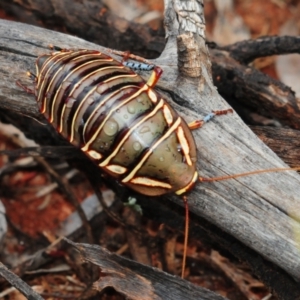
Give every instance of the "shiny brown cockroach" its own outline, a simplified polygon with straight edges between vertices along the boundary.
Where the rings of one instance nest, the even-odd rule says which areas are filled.
[[[158,92],[153,89],[162,72],[159,67],[154,67],[152,74],[147,82],[130,68],[109,56],[94,50],[62,50],[39,56],[36,62],[36,75],[31,74],[35,81],[35,89],[26,91],[35,94],[40,111],[62,136],[86,153],[100,168],[126,186],[144,195],[155,196],[174,192],[179,195],[183,194],[190,190],[199,177],[196,168],[196,146],[190,129],[199,128],[205,120],[188,125],[164,99]],[[231,110],[216,112],[216,114],[226,113]]]
[[[18,82],[20,86],[28,92],[35,95],[40,110],[57,131],[74,145],[81,148],[100,168],[126,186],[144,195],[155,196],[171,193],[182,195],[191,190],[197,181],[215,181],[274,170],[266,170],[210,179],[204,179],[199,176],[196,167],[196,146],[191,130],[198,128],[214,116],[229,113],[231,109],[213,112],[204,119],[187,124],[153,87],[163,72],[159,67],[155,66],[150,77],[147,82],[130,68],[109,56],[95,50],[76,50],[60,49],[49,54],[39,56],[36,62],[36,75],[30,74],[36,84],[33,91]],[[185,252],[187,246],[188,218],[186,217]],[[182,277],[184,271],[186,252],[183,260]],[[187,217],[188,211],[186,197],[184,198]],[[134,65],[127,64],[134,68]]]

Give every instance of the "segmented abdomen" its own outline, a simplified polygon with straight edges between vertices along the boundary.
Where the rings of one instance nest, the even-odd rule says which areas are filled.
[[[39,57],[37,61],[37,77],[36,96],[41,111],[57,130],[72,143],[82,149],[103,169],[129,187],[147,195],[157,195],[179,190],[190,184],[195,179],[196,173],[195,168],[196,152],[193,138],[187,125],[156,91],[149,87],[139,75],[112,58],[97,51],[83,50],[64,50]]]

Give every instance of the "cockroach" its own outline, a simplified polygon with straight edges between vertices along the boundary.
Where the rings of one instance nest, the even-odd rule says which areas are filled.
[[[35,84],[34,90],[16,82],[28,92],[35,95],[40,111],[58,132],[74,145],[79,148],[98,165],[101,169],[124,185],[144,195],[157,196],[169,193],[183,195],[186,211],[185,239],[182,272],[183,277],[185,266],[188,230],[188,211],[187,200],[184,195],[191,190],[197,181],[216,181],[259,173],[279,170],[274,169],[257,171],[229,176],[207,179],[199,177],[196,167],[196,146],[191,130],[199,128],[216,115],[221,115],[233,112],[232,109],[214,111],[202,120],[197,120],[188,125],[154,88],[162,73],[162,69],[157,66],[120,62],[107,55],[95,50],[77,49],[63,49],[57,48],[54,52],[39,56],[36,62],[36,75],[29,73]],[[132,69],[153,70],[147,82]]]

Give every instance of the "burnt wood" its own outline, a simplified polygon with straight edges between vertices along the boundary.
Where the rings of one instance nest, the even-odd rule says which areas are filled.
[[[244,64],[248,64],[257,58],[275,55],[289,54],[294,53],[300,53],[300,38],[297,36],[265,36],[252,40],[248,40],[242,41],[231,45],[220,47],[216,47],[220,50],[224,50],[229,52],[231,57],[240,62]]]
[[[287,128],[281,128],[262,126],[251,126],[250,128],[254,131],[261,140],[269,147],[285,162],[292,167],[296,167],[299,166],[300,158],[300,131]]]
[[[27,299],[34,300],[42,300],[45,299],[36,292],[25,282],[12,272],[1,263],[0,264],[0,276],[6,279],[13,286],[23,294]]]
[[[112,287],[119,292],[130,299],[135,300],[181,300],[188,299],[215,300],[225,300],[227,299],[208,290],[194,285],[180,278],[160,271],[154,268],[139,264],[110,252],[100,246],[76,243],[66,240],[77,249],[85,261],[93,264],[99,267],[101,271],[106,276],[100,276],[99,280],[93,283],[93,288],[100,291],[107,287]]]
[[[95,1],[93,0],[77,1],[67,0],[40,0],[18,1],[2,0],[0,6],[6,13],[16,18],[21,22],[38,26],[42,25],[47,28],[79,36],[89,41],[114,49],[122,50],[126,51],[134,48],[135,54],[142,54],[149,57],[157,57],[164,47],[164,33],[162,28],[159,30],[154,30],[146,24],[144,25],[131,22],[111,11],[104,1],[100,0]]]
[[[279,120],[286,125],[296,129],[300,129],[300,100],[296,98],[292,89],[281,82],[272,78],[258,70],[250,66],[241,64],[233,58],[229,56],[227,51],[216,50],[212,50],[212,66],[214,82],[217,86],[220,93],[224,98],[237,103],[267,117]]]

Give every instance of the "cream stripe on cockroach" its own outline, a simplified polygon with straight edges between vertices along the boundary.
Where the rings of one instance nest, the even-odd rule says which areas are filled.
[[[67,77],[71,76],[73,74],[72,70],[65,70],[65,68],[69,66],[70,69],[73,63],[78,63],[78,60],[84,60],[84,59],[89,57],[90,61],[85,62],[76,69],[81,68],[85,68],[83,67],[88,66],[91,64],[96,61],[100,64],[107,62],[108,63],[110,63],[114,61],[110,58],[98,58],[100,57],[99,53],[91,53],[90,55],[86,55],[84,54],[77,57],[73,57],[73,55],[62,56],[58,61],[55,61],[55,65],[54,63],[45,74],[45,78],[48,78],[49,74],[50,72],[51,74],[52,67],[66,59],[68,60],[68,64],[64,64],[55,72],[56,73],[51,75],[52,78],[49,84],[45,93],[45,97],[42,99],[43,103],[42,113],[46,113],[47,109],[45,105],[47,101],[47,96],[51,89],[53,84],[56,80],[60,79],[56,77],[60,75],[64,71],[68,71],[67,73]],[[38,89],[43,92],[43,86],[42,86]],[[60,87],[58,87],[56,92],[60,91]],[[52,102],[56,101],[55,100],[55,97],[54,97]],[[51,61],[51,57],[48,63],[52,62]],[[64,81],[65,83],[66,81],[66,77]],[[60,53],[57,54],[60,56]],[[43,73],[43,71],[40,72]],[[41,96],[40,94],[39,97]]]
[[[173,122],[173,117],[170,110],[167,105],[164,105],[163,109],[163,113],[166,121],[170,126]]]
[[[145,162],[157,147],[168,137],[173,133],[174,133],[179,126],[181,122],[181,118],[179,116],[178,118],[174,123],[168,130],[158,141],[154,143],[154,145],[149,148],[146,153],[142,158],[137,164],[134,168],[121,182],[124,183],[130,182],[134,177],[135,175],[143,165]]]
[[[53,123],[54,113],[54,109],[58,95],[59,92],[62,87],[62,84],[60,84],[53,98],[52,104],[51,107],[51,111],[50,115],[49,122]],[[76,73],[77,71],[82,69],[83,67],[91,65],[93,63],[97,63],[98,61],[96,60],[97,61],[93,61],[86,63],[83,65],[69,72],[67,76],[64,78],[64,82],[68,81],[69,77],[70,77]],[[76,87],[75,85],[70,93],[70,96],[78,86],[78,85],[82,83],[78,82]],[[111,66],[113,67],[106,67],[107,70],[108,69],[112,69],[117,67]],[[91,76],[94,74],[92,73],[90,74],[84,78],[81,79],[84,80],[85,80],[86,77]],[[99,72],[98,71],[98,70],[94,72],[95,73]],[[105,68],[105,67],[103,67],[103,71]],[[103,61],[104,60],[99,60],[99,61]],[[66,105],[65,103],[64,108]]]
[[[88,151],[89,147],[94,141],[99,133],[100,132],[107,121],[115,111],[124,105],[125,105],[130,101],[136,96],[142,93],[148,89],[147,85],[144,85],[144,87],[140,89],[137,93],[133,95],[120,104],[115,107],[110,111],[109,112],[104,120],[97,130],[90,139],[86,142],[85,146],[80,149],[83,151]]]
[[[56,61],[54,65],[52,55],[47,59],[45,65],[44,64],[40,71],[39,70],[37,65],[36,64],[37,74],[37,86],[36,88],[38,92],[37,99],[38,102],[41,101],[41,100],[46,102],[46,92],[44,97],[41,99],[41,93],[42,93],[44,89],[44,85],[46,85],[46,80],[44,80],[48,78],[50,71],[51,73],[52,68],[55,68],[55,64],[57,64],[64,60],[66,58],[64,54],[65,53],[58,53],[57,56],[60,57],[61,55],[61,58]],[[42,76],[40,76],[51,62],[52,62],[47,72]],[[43,102],[41,112],[44,113],[45,111],[44,104]]]
[[[146,177],[136,177],[131,180],[131,183],[136,184],[140,184],[151,187],[162,187],[167,189],[171,189],[173,187],[169,184],[165,183],[158,180],[150,179]]]
[[[55,79],[55,76],[57,74],[60,74],[62,70],[64,67],[65,66],[61,66],[52,77],[50,82],[46,90],[45,95],[42,100],[42,102],[41,100],[42,104],[41,113],[44,114],[45,114],[47,110],[47,97],[50,89]],[[47,85],[43,83],[41,87],[41,89],[44,88],[44,85]],[[54,98],[53,101],[55,100]],[[41,95],[40,96],[41,98]]]
[[[84,101],[86,101],[87,100],[89,95],[87,94],[83,100],[81,102],[79,106],[75,112],[72,119],[71,127],[71,131],[70,142],[72,142],[73,141],[75,132],[74,133],[75,127],[75,123],[77,118],[80,111],[80,108],[84,105]],[[118,75],[120,76],[115,76],[113,77],[108,80],[103,81],[103,85],[104,83],[108,83],[111,81],[116,80],[127,77],[128,79],[128,75]],[[132,78],[137,77],[136,75],[131,75],[130,77]],[[74,90],[70,93],[70,97],[72,97],[72,92],[75,91],[75,87]],[[79,82],[78,85],[80,84]]]
[[[192,162],[189,153],[190,151],[188,143],[184,133],[184,131],[181,126],[179,126],[177,131],[177,135],[179,142],[180,140],[180,144],[182,147],[182,149],[186,159],[188,165],[192,165]]]
[[[50,57],[44,62],[43,67],[40,71],[36,65],[36,73],[37,81],[37,85],[38,87],[41,83],[42,80],[42,84],[44,82],[39,74],[43,72],[43,71],[48,65],[51,61],[51,57]],[[62,56],[61,60],[57,60],[57,62],[62,61],[64,57],[64,53],[61,53],[57,55]],[[37,97],[37,101],[40,101],[40,96],[38,93]],[[40,92],[41,91],[41,87],[39,87]],[[52,67],[54,67],[53,64]],[[50,72],[50,69],[49,70]]]
[[[107,167],[105,168],[111,172],[115,173],[116,175],[120,175],[125,173],[127,170],[128,169],[119,165],[108,165],[110,166],[105,166]]]
[[[119,95],[122,94],[123,91],[132,88],[136,88],[136,86],[132,85],[131,85],[121,88],[105,98],[95,107],[94,112],[95,113],[91,113],[85,123],[83,129],[83,138],[85,137],[87,129],[94,116],[98,110],[102,107],[109,101],[114,97]],[[86,144],[86,140],[84,140],[85,142]]]
[[[152,116],[156,114],[158,110],[160,110],[163,106],[164,101],[162,100],[161,100],[152,112],[148,114],[137,123],[132,126],[128,131],[121,141],[118,144],[114,150],[103,162],[98,165],[101,167],[107,167],[107,165],[110,161],[120,150],[123,145],[128,138],[133,132],[139,126],[147,120],[151,118]]]

